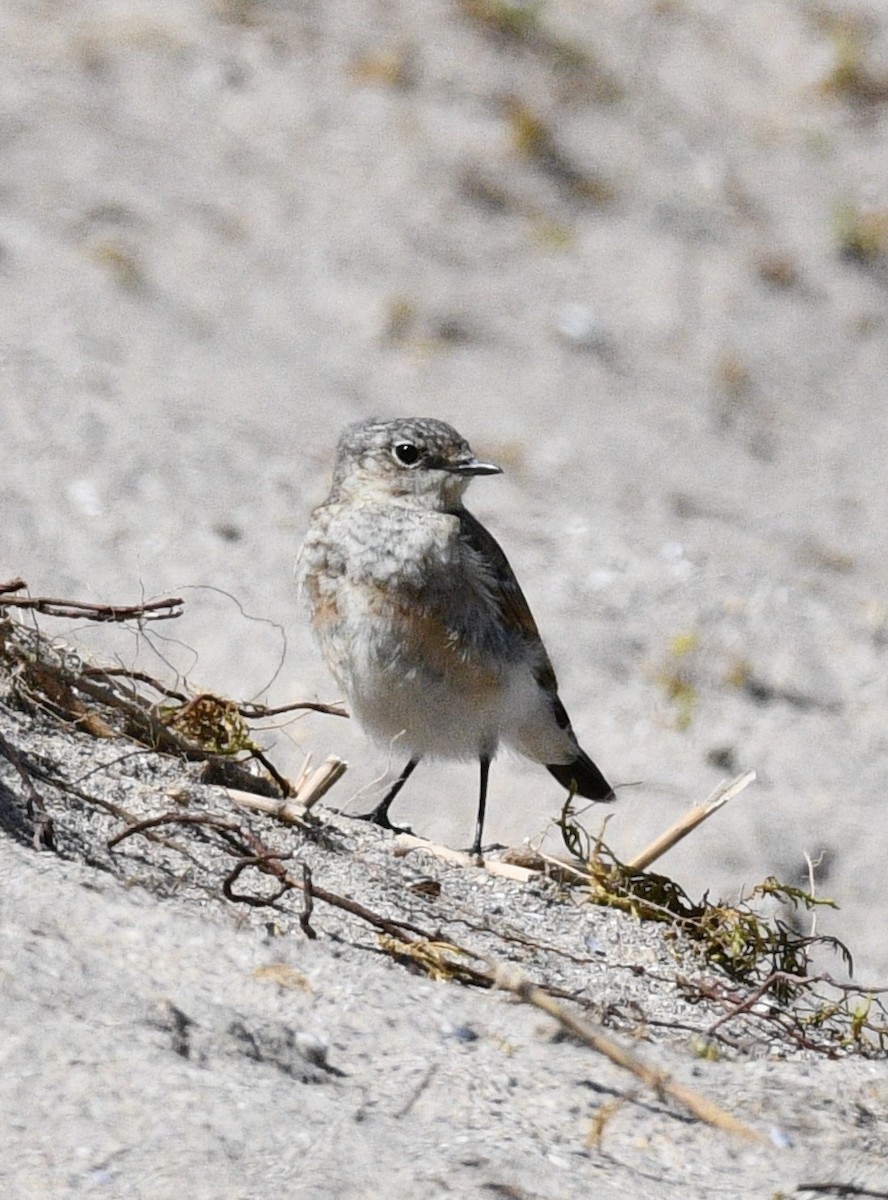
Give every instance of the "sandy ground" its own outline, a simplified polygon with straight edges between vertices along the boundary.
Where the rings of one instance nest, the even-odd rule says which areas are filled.
[[[86,648],[240,697],[336,699],[295,603],[290,570],[311,505],[323,497],[338,429],[361,415],[411,413],[447,418],[507,474],[472,485],[471,504],[506,547],[548,643],[576,729],[607,775],[626,787],[607,837],[627,857],[735,769],[756,768],[761,782],[662,865],[690,891],[730,895],[770,873],[801,883],[816,860],[816,886],[841,906],[820,923],[852,946],[862,980],[888,980],[884,871],[886,770],[886,284],[888,18],[883,3],[575,2],[528,6],[445,2],[292,4],[283,0],[7,2],[0,6],[0,502],[3,576],[24,575],[35,593],[122,602],[171,592],[186,597],[187,617],[153,640],[71,629]],[[12,847],[16,936],[44,938],[53,896],[65,897],[50,944],[79,963],[45,963],[8,1020],[74,1046],[97,974],[89,932],[98,920],[118,938],[170,938],[221,956],[260,952],[192,914],[161,911]],[[379,794],[389,755],[343,723],[316,717],[282,728],[273,750],[289,771],[309,752],[349,758],[338,803]],[[562,799],[539,769],[503,759],[493,770],[489,834],[508,843],[543,834]],[[438,841],[465,846],[473,820],[474,773],[444,765],[416,776],[397,811]],[[199,1093],[147,1069],[137,1074],[145,1111],[173,1095],[161,1117],[174,1129],[177,1102],[198,1127]],[[254,1195],[272,1174],[239,1184],[234,1150],[205,1194]],[[59,1006],[52,972],[81,977],[78,1001]],[[50,1176],[16,1177],[24,1195],[48,1194]],[[124,1092],[89,1097],[106,1122]],[[169,1195],[173,1157],[162,1181],[126,1194]],[[496,31],[492,23],[523,15],[523,38]],[[136,987],[140,949],[117,943]],[[365,1152],[398,1155],[386,1134],[368,1140]],[[573,1194],[544,1175],[539,1194]],[[627,1187],[595,1174],[602,1197]],[[343,1178],[361,1177],[358,1149]],[[84,1091],[79,1135],[91,1125]],[[60,1081],[37,1073],[48,1096]]]
[[[584,893],[535,876],[516,881],[444,860],[425,843],[400,853],[390,835],[328,812],[305,831],[253,813],[201,778],[201,767],[61,727],[55,715],[32,708],[5,668],[0,675],[0,732],[53,820],[53,848],[36,853],[25,788],[7,753],[0,761],[0,1002],[3,1024],[0,1106],[7,1116],[0,1172],[3,1196],[258,1197],[273,1191],[305,1197],[450,1195],[561,1198],[659,1194],[665,1197],[776,1195],[856,1186],[883,1195],[888,1089],[883,1060],[801,1050],[798,1037],[781,1035],[765,1004],[744,1016],[749,986],[727,979],[669,927],[589,903]],[[695,1099],[672,1098],[616,1066],[509,993],[478,986],[495,963],[498,974],[542,984],[563,1006]],[[721,1109],[717,1122],[741,1122],[744,1134],[694,1119],[696,1101]],[[275,862],[297,886],[286,891],[245,861]],[[305,869],[314,899],[306,910]]]

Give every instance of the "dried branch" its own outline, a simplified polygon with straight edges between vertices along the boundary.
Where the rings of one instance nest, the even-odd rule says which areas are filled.
[[[412,834],[400,833],[394,838],[393,851],[396,857],[403,857],[415,849],[425,850],[445,862],[464,867],[480,866],[491,875],[511,879],[517,882],[526,882],[541,872],[516,865],[504,860],[485,858],[479,864],[473,855],[425,840]]]
[[[748,770],[729,783],[720,785],[703,804],[697,806],[686,813],[643,851],[624,864],[632,870],[644,870],[742,791],[756,779],[756,773]]]
[[[168,687],[157,680],[146,672],[121,667],[99,666],[84,665],[82,674],[85,676],[108,680],[119,676],[130,682],[141,682],[151,687],[159,694],[182,703],[188,702],[189,697],[183,693]]]
[[[83,619],[96,622],[121,622],[130,620],[145,621],[175,619],[182,615],[184,603],[183,598],[170,598],[148,601],[135,605],[118,605],[100,604],[45,597],[19,596],[12,594],[28,586],[23,580],[16,580],[0,585],[0,609],[14,608],[35,611],[45,615],[64,618]]]
[[[304,825],[307,814],[317,801],[340,779],[347,769],[345,761],[335,756],[330,756],[314,771],[304,771],[291,790],[291,794],[280,800],[232,788],[223,789],[229,799],[240,807],[262,812],[288,824]]]
[[[297,702],[289,704],[273,707],[252,703],[245,703],[237,706],[237,712],[247,720],[260,720],[296,711],[305,710],[330,715],[348,718],[350,714],[341,705],[312,702]]]
[[[256,896],[251,894],[235,892],[233,886],[236,881],[244,871],[251,867],[257,867],[262,870],[266,870],[267,865],[273,857],[290,857],[284,855],[278,856],[269,853],[241,858],[224,879],[223,884],[223,893],[229,901],[242,903],[255,907],[273,907],[281,897],[291,890],[293,885],[287,880],[279,884],[277,891],[269,896]]]
[[[340,705],[306,701],[271,707],[251,702],[235,704],[235,710],[247,720],[262,720],[296,711],[311,711],[333,716],[348,717],[347,711]],[[182,693],[165,685],[147,673],[127,668],[103,666],[99,667],[84,666],[83,671],[85,675],[101,678],[121,677],[130,681],[143,683],[155,690],[159,694],[184,704],[188,702],[191,698]]]
[[[307,863],[303,863],[303,893],[304,899],[303,910],[300,915],[299,920],[301,929],[310,940],[317,940],[317,934],[309,922],[313,912],[313,880],[311,870]]]
[[[513,993],[523,1001],[549,1014],[566,1030],[616,1065],[628,1071],[658,1094],[669,1096],[707,1124],[751,1141],[766,1142],[763,1135],[696,1092],[672,1080],[667,1073],[649,1064],[605,1034],[573,1014],[539,986],[534,984],[510,967],[494,963],[491,968],[492,978],[496,986]]]

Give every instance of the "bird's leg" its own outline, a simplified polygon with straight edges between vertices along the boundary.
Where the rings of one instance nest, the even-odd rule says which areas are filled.
[[[420,757],[415,757],[408,762],[399,777],[379,804],[370,812],[362,814],[354,814],[356,819],[366,820],[376,824],[383,828],[398,832],[409,832],[409,830],[394,826],[390,821],[388,815],[389,808],[401,789],[420,761]]]
[[[480,758],[480,781],[479,800],[474,840],[469,852],[472,856],[480,859],[482,855],[482,844],[483,826],[485,814],[489,772],[491,759],[489,754],[482,754]]]

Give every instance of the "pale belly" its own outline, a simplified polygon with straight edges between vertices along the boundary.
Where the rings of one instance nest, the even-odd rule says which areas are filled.
[[[369,735],[388,744],[400,745],[409,755],[456,759],[475,759],[482,755],[494,756],[501,742],[539,762],[569,761],[572,751],[569,739],[554,721],[550,704],[525,663],[503,663],[498,670],[454,656],[449,670],[429,669],[425,664],[399,656],[382,667],[378,659],[359,655],[353,660],[348,683],[342,679],[352,713]]]

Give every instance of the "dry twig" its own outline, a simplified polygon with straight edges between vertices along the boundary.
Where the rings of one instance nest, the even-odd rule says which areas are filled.
[[[425,850],[441,860],[457,866],[466,867],[480,866],[491,875],[511,879],[517,882],[526,882],[541,872],[498,859],[484,858],[480,864],[473,855],[425,840],[412,834],[400,833],[395,838],[393,844],[393,852],[397,858],[405,856],[411,851],[417,849]]]
[[[491,969],[491,977],[496,986],[513,993],[523,1001],[549,1014],[566,1030],[616,1065],[628,1071],[658,1094],[670,1097],[708,1124],[751,1141],[762,1142],[766,1141],[763,1135],[699,1094],[672,1080],[665,1072],[648,1064],[613,1039],[573,1014],[539,986],[528,980],[512,968],[495,963]]]
[[[145,621],[173,619],[182,615],[184,602],[183,598],[170,598],[148,601],[135,605],[113,605],[74,601],[45,597],[18,596],[13,594],[26,588],[25,580],[17,579],[0,585],[0,609],[14,608],[34,611],[50,616],[104,622]]]
[[[697,806],[686,813],[643,851],[628,861],[625,865],[632,870],[644,870],[716,812],[753,782],[756,778],[755,771],[748,771],[736,777],[730,783],[720,785],[703,804]]]
[[[299,917],[300,927],[305,935],[311,940],[317,940],[317,933],[312,927],[310,921],[313,911],[313,880],[311,870],[307,863],[303,863],[303,909]]]
[[[258,795],[229,787],[224,790],[229,799],[238,806],[262,812],[288,824],[303,824],[309,811],[343,775],[348,767],[345,761],[335,756],[330,756],[314,771],[305,769],[287,797],[282,800]]]

